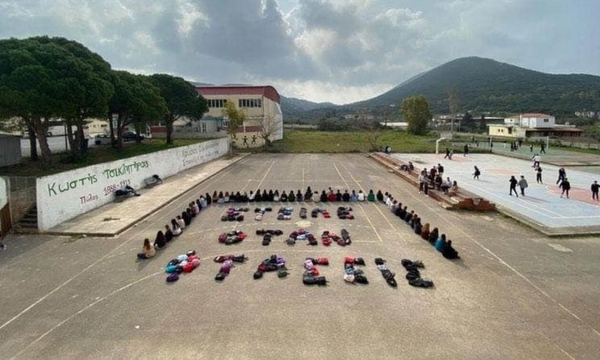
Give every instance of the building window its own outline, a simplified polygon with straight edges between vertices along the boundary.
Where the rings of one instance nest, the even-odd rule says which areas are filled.
[[[238,107],[243,108],[258,108],[262,107],[262,100],[260,99],[239,99],[238,102]]]
[[[207,102],[208,107],[211,108],[221,108],[225,107],[225,105],[226,99],[208,99]]]
[[[542,119],[544,120],[542,121],[546,123],[549,122],[549,119],[545,118],[546,119]]]
[[[207,124],[205,122],[201,122],[200,125],[200,132],[205,133],[207,132]]]

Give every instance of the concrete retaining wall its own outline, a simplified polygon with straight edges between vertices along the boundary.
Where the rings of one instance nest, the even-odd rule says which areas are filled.
[[[170,176],[225,155],[228,150],[228,138],[223,138],[192,145],[96,165],[54,175],[38,178],[37,185],[38,230],[43,231],[72,218],[106,204],[114,200],[114,192],[128,184],[136,189],[143,188],[145,179],[157,174],[164,179]]]

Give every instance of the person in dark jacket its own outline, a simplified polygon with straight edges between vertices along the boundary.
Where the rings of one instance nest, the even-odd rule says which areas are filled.
[[[510,180],[509,181],[510,186],[509,195],[513,196],[512,195],[513,191],[518,198],[518,194],[516,188],[516,187],[518,183],[517,178],[516,180],[515,176],[511,176]]]
[[[161,249],[165,247],[166,246],[166,242],[165,237],[162,231],[159,230],[157,233],[153,246],[157,249]]]
[[[257,189],[255,196],[255,202],[262,202],[263,200],[262,195],[260,189]]]
[[[340,190],[338,189],[335,195],[335,200],[338,202],[342,201],[343,196]]]
[[[320,201],[323,202],[327,202],[328,200],[327,193],[323,190],[320,196]]]
[[[384,200],[384,196],[382,192],[380,191],[382,190],[378,190],[377,195],[376,193],[376,198],[379,202],[383,202]]]
[[[561,199],[566,193],[566,198],[569,198],[569,193],[570,187],[571,189],[570,182],[569,183],[568,178],[565,177],[562,181],[559,186],[562,190],[561,197],[560,195]]]
[[[209,193],[208,192],[205,194],[205,198],[207,206],[210,206],[211,205],[213,200]]]
[[[430,232],[430,233],[427,240],[433,246],[437,240],[439,236],[439,231],[437,227]]]
[[[190,225],[191,221],[191,217],[187,211],[183,211],[181,217],[182,218],[186,227]]]
[[[170,228],[168,224],[165,225],[165,230],[164,234],[166,243],[169,243],[173,238],[173,233]]]
[[[263,189],[262,197],[262,201],[271,201],[269,195],[266,190],[267,189]]]
[[[452,241],[448,240],[445,245],[442,251],[442,255],[447,259],[459,259],[458,253],[452,246]]]
[[[295,195],[293,191],[294,190],[290,190],[288,194],[288,202],[292,202],[295,201]]]
[[[303,194],[302,194],[301,190],[297,190],[296,197],[296,202],[302,202],[304,198]]]
[[[283,190],[280,197],[280,201],[283,202],[287,202],[288,200],[288,196],[286,192],[284,191]]]

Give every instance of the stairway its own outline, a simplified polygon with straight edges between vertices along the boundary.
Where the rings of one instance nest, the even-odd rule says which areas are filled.
[[[11,230],[16,233],[25,234],[38,233],[37,205],[34,205],[13,227]]]

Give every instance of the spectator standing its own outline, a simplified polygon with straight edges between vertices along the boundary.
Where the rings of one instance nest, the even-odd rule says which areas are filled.
[[[463,156],[467,156],[469,152],[469,145],[467,144],[465,144],[463,148]]]
[[[520,187],[522,197],[523,196],[525,196],[525,190],[528,186],[527,180],[525,179],[524,175],[521,175],[520,179],[518,182],[519,187]]]
[[[543,184],[542,177],[542,169],[539,165],[536,169],[536,182],[539,184]]]
[[[598,201],[598,197],[600,185],[596,182],[598,181],[594,181],[591,185],[592,199]]]

